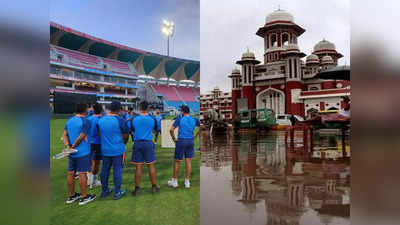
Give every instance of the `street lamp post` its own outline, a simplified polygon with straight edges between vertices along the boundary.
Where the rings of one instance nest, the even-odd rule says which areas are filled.
[[[164,19],[163,22],[161,30],[163,34],[167,36],[167,55],[169,58],[169,40],[171,36],[173,36],[175,29],[175,25],[172,21],[168,21]],[[167,86],[169,83],[169,76],[167,80]]]

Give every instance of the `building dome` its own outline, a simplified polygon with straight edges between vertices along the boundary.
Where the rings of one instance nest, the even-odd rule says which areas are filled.
[[[232,74],[240,74],[240,70],[236,68],[232,70]]]
[[[243,53],[242,56],[242,60],[249,59],[255,59],[255,55],[252,51],[251,53],[247,48],[247,52]]]
[[[267,16],[265,22],[266,24],[278,21],[285,21],[294,22],[294,19],[292,15],[288,12],[284,10],[280,10],[280,9],[273,12],[268,15]]]
[[[314,52],[322,50],[335,50],[336,48],[334,44],[324,39],[323,40],[317,43],[314,47]]]
[[[325,55],[327,56],[323,56],[321,60],[321,63],[324,64],[333,64],[334,62],[331,56]]]
[[[312,54],[308,56],[307,55],[306,62],[307,64],[312,63],[319,63],[319,57],[317,55],[313,54]]]

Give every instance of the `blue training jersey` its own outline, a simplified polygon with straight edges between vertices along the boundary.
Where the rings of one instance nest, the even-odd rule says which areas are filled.
[[[73,145],[75,141],[80,135],[81,133],[88,134],[90,127],[90,122],[85,117],[73,116],[67,122],[65,126],[65,130],[67,131],[70,145]],[[90,152],[90,143],[84,139],[86,139],[85,137],[80,143],[79,145],[74,148],[79,151],[75,153],[70,155],[70,157],[75,158],[77,158],[85,156],[89,154]]]
[[[88,110],[87,117],[89,117],[93,115],[94,114],[94,110]]]
[[[189,115],[187,116],[183,116],[176,118],[173,124],[174,129],[175,128],[179,127],[178,134],[178,139],[193,139],[194,137],[194,130],[196,126],[198,127],[200,126],[200,122],[199,119],[196,119]]]
[[[131,121],[131,130],[133,133],[133,139],[134,141],[138,141],[143,140],[152,141],[153,137],[153,130],[157,131],[157,120],[153,117],[149,115],[136,115]]]
[[[99,116],[92,115],[87,118],[90,122],[91,126],[88,135],[88,140],[90,144],[100,144],[100,136],[98,136],[98,132],[97,125],[98,122],[101,117]]]
[[[162,117],[160,116],[155,116],[154,118],[156,119],[157,123],[157,131],[161,131],[161,123]]]
[[[125,144],[122,138],[122,134],[128,134],[129,132],[126,122],[119,116],[111,116],[107,115],[100,118],[97,124],[97,128],[100,133],[101,147],[102,155],[107,156],[117,156],[122,155],[125,151]]]

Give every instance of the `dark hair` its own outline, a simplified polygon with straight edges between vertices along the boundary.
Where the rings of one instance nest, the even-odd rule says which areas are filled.
[[[149,106],[149,103],[147,101],[143,101],[139,103],[139,110],[143,111],[147,111]]]
[[[97,103],[96,102],[93,106],[94,113],[96,114],[100,114],[103,110],[102,106],[100,105],[102,104]]]
[[[88,105],[84,103],[78,103],[77,105],[76,103],[76,108],[75,112],[81,114],[81,113],[85,113],[87,111]]]
[[[185,105],[181,106],[181,109],[183,113],[189,113],[190,111],[189,107]]]
[[[113,101],[112,103],[111,101],[110,108],[111,112],[117,112],[121,110],[121,103],[117,101]]]
[[[130,107],[129,106],[128,111],[132,111],[133,109],[134,108]]]

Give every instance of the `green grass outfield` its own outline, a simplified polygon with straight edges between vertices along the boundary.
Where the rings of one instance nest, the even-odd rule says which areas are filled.
[[[141,186],[143,189],[140,195],[136,197],[132,196],[131,192],[134,187],[134,175],[135,169],[134,165],[127,163],[123,170],[122,189],[127,189],[127,194],[122,198],[118,200],[113,200],[111,195],[104,199],[100,199],[101,187],[87,191],[90,193],[94,193],[98,196],[94,201],[80,207],[77,202],[67,205],[65,202],[68,196],[66,181],[68,159],[65,158],[57,160],[50,158],[51,215],[51,224],[54,225],[89,225],[91,224],[116,225],[120,224],[127,225],[133,224],[144,225],[150,224],[155,225],[193,225],[200,224],[200,171],[199,167],[200,157],[199,152],[195,150],[195,157],[192,162],[192,168],[191,189],[185,189],[183,183],[185,174],[184,163],[181,163],[181,167],[178,181],[180,186],[175,190],[167,186],[167,181],[171,178],[173,169],[173,155],[174,149],[162,149],[157,144],[156,149],[157,162],[156,164],[157,182],[161,188],[160,192],[154,195],[151,194],[151,184],[149,180],[148,171],[145,165],[143,170]],[[50,120],[50,157],[61,151],[64,147],[60,139],[67,119]],[[127,145],[126,161],[131,160],[132,144],[131,139]],[[112,173],[111,168],[109,184],[113,188]],[[199,141],[197,137],[195,144],[196,150],[199,146]],[[75,190],[79,192],[78,181]]]

